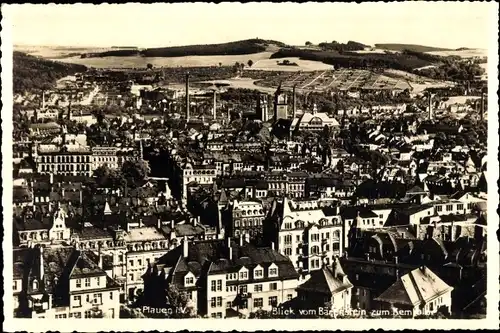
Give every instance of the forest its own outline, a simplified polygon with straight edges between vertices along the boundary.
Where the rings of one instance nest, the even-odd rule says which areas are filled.
[[[84,72],[87,70],[86,66],[74,64],[68,64],[42,59],[19,52],[14,52],[13,57],[13,89],[14,93],[21,93],[29,91],[53,88],[57,80],[66,76],[80,72]]]

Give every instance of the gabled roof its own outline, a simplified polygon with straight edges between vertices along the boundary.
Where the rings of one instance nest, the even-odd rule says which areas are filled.
[[[423,304],[437,297],[453,290],[453,287],[449,286],[428,268],[424,266],[416,269],[403,276],[399,279],[378,297],[375,299],[378,301],[386,302],[405,305],[416,306]]]
[[[341,268],[339,262],[333,267],[324,266],[322,269],[313,271],[310,273],[311,277],[304,283],[297,288],[297,290],[310,291],[314,292],[318,292],[330,295],[336,294],[342,291],[353,287],[352,283],[348,280],[346,275]]]

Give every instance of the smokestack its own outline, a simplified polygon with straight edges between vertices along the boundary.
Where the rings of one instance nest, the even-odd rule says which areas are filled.
[[[53,173],[50,173],[50,177],[49,175],[50,179],[50,184],[53,184],[54,180],[53,177]]]
[[[42,94],[42,110],[45,110],[45,92],[43,89]]]
[[[271,249],[274,250],[275,250],[275,243],[273,242],[271,242]]]
[[[218,91],[214,90],[213,99],[213,119],[216,120],[216,109],[217,105],[216,104],[217,92]]]
[[[430,92],[428,95],[428,105],[429,111],[428,109],[429,115],[429,120],[433,120],[433,116],[432,103],[432,95]]]
[[[186,98],[185,96],[186,102],[186,118],[188,121],[190,117],[190,113],[189,96],[189,73],[187,73],[186,76],[186,83],[185,81],[186,87],[185,91],[186,93]]]
[[[44,250],[42,245],[41,244],[39,248],[40,250],[40,268],[39,266],[40,272],[40,279],[43,280],[44,274],[44,261],[43,256]]]
[[[188,243],[187,236],[184,236],[183,243],[183,257],[186,258],[188,257]]]
[[[103,269],[103,256],[101,250],[101,244],[99,244],[98,251],[98,260],[99,260],[98,264],[99,268]]]
[[[293,88],[293,112],[292,119],[294,119],[296,115],[296,85],[294,85]]]
[[[484,120],[484,116],[485,104],[484,102],[485,94],[486,93],[482,92],[481,97],[481,101],[480,118],[482,120]]]

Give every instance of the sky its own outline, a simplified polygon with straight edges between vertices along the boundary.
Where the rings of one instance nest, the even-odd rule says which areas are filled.
[[[12,35],[14,44],[68,46],[94,46],[98,47],[125,46],[152,47],[217,43],[252,38],[274,39],[293,45],[302,45],[307,41],[314,43],[335,40],[341,42],[352,40],[371,45],[378,43],[401,43],[456,48],[460,47],[487,48],[492,29],[497,29],[490,12],[498,10],[497,4],[474,2],[441,2],[365,3],[284,3],[224,3],[219,5],[206,3],[98,5],[10,5],[2,9],[3,14],[8,16],[12,24]]]

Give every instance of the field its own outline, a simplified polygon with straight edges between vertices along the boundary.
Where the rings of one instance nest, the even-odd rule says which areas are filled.
[[[389,89],[402,90],[411,88],[406,79],[402,78],[393,78],[366,70],[357,70],[341,69],[336,71],[330,70],[324,71],[306,72],[291,74],[283,74],[279,76],[275,76],[259,81],[258,84],[266,86],[276,86],[282,81],[282,87],[290,89],[294,86],[300,91],[308,91],[323,92],[331,90],[340,90],[345,91],[361,89],[367,89],[384,90]]]
[[[221,65],[224,66],[233,65],[237,62],[247,64],[248,60],[252,60],[254,63],[263,59],[269,59],[271,52],[263,52],[249,55],[231,55],[209,56],[194,56],[172,57],[143,57],[139,56],[121,57],[84,58],[76,57],[57,59],[60,61],[72,63],[82,64],[89,67],[102,68],[145,68],[149,63],[156,67],[194,67],[217,66]]]
[[[464,50],[457,50],[441,51],[427,52],[430,54],[440,56],[458,56],[464,58],[482,57],[480,58],[487,57],[488,50],[484,49],[466,49]]]
[[[418,52],[426,52],[447,51],[453,51],[453,50],[445,48],[426,46],[422,45],[410,44],[375,44],[375,47],[380,49],[403,52],[401,51],[408,50]]]
[[[281,62],[288,59],[291,63],[295,63],[299,66],[288,66],[278,65],[278,60],[275,59],[262,59],[254,62],[253,67],[246,67],[245,70],[252,70],[275,71],[285,71],[289,72],[304,71],[314,71],[331,69],[332,66],[316,61],[302,60],[298,58],[285,58],[279,60]]]

